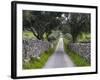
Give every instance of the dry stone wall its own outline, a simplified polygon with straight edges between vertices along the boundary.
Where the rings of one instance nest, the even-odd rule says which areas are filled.
[[[85,58],[90,62],[91,60],[91,44],[89,43],[72,43],[69,45],[70,49],[71,49],[77,53],[81,56]]]
[[[32,57],[37,58],[41,58],[39,57],[42,52],[43,54],[43,52],[48,50],[50,47],[50,43],[46,41],[38,40],[23,40],[23,60],[24,62],[28,62]]]

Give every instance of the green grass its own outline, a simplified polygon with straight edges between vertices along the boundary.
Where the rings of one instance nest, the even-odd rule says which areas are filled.
[[[28,39],[33,39],[31,38],[36,39],[36,38],[33,34],[33,33],[29,31],[23,31],[23,38]]]
[[[64,39],[64,48],[65,52],[69,55],[71,59],[74,63],[76,66],[90,66],[89,62],[84,58],[76,53],[77,52],[72,51],[68,46],[69,42],[67,39]]]
[[[81,33],[77,38],[77,42],[90,42],[91,38],[91,34],[89,33]]]

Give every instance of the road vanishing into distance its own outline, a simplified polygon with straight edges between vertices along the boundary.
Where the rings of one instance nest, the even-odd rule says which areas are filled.
[[[55,51],[52,55],[48,60],[44,67],[45,68],[59,68],[70,67],[74,67],[75,66],[71,59],[70,58],[66,53],[64,50],[63,38],[61,37],[59,40],[58,45],[57,43],[57,47]]]

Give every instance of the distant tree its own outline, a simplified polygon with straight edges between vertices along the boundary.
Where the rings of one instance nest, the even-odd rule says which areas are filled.
[[[64,36],[66,39],[72,41],[72,35],[70,33],[66,33]]]
[[[52,33],[48,36],[48,40],[51,42],[55,41],[56,40],[60,37],[60,31],[58,30],[54,30],[56,31],[52,31]]]
[[[67,24],[61,24],[59,28],[59,29],[63,34],[70,33],[71,30],[69,25]]]
[[[70,33],[70,29],[71,31],[68,21],[67,23],[69,13],[62,13],[61,17],[59,18],[61,22],[62,23],[58,26],[58,30],[60,30],[63,34]]]

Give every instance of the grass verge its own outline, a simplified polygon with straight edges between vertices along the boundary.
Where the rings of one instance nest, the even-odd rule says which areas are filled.
[[[64,49],[65,51],[69,56],[74,63],[75,65],[80,67],[81,66],[90,66],[89,62],[84,58],[82,56],[78,55],[79,54],[71,50],[68,46],[69,41],[66,39],[64,39]]]
[[[50,48],[48,51],[46,51],[43,53],[42,54],[40,57],[40,59],[37,59],[33,58],[29,61],[31,62],[25,63],[23,65],[23,69],[35,69],[42,68],[45,64],[49,57],[50,56],[51,56],[54,51],[54,50]]]

